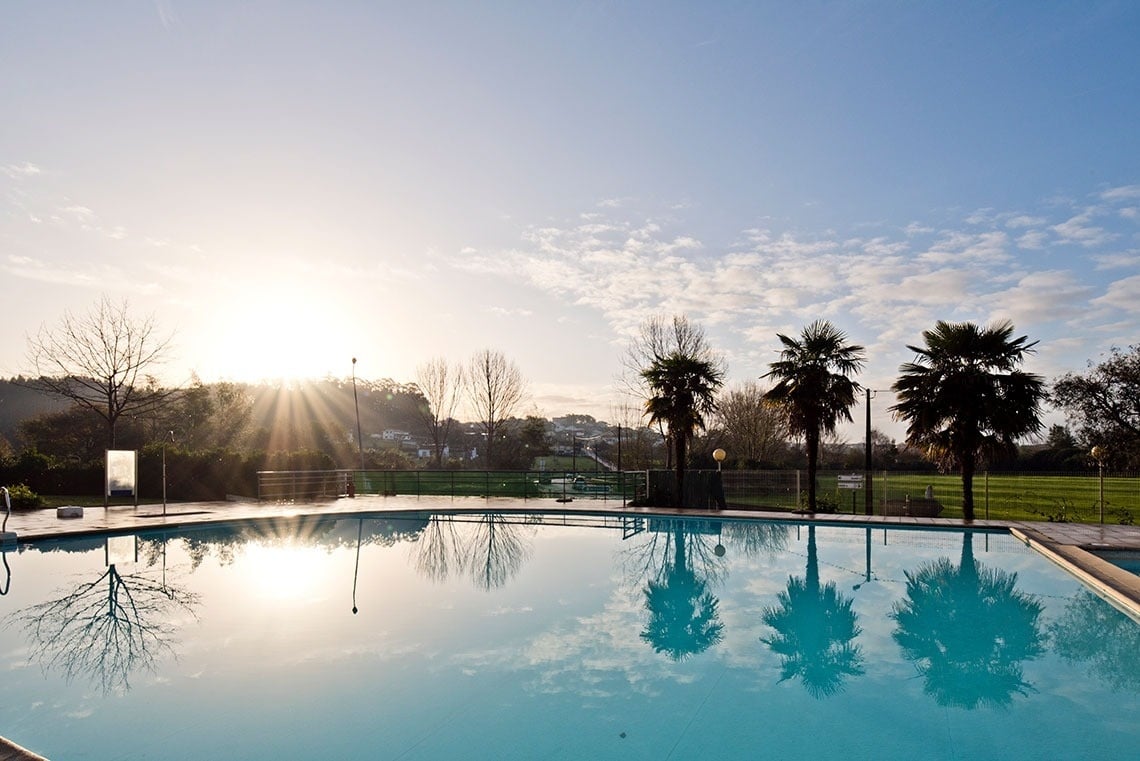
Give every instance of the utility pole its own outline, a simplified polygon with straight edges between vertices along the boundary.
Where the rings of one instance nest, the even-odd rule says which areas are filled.
[[[873,515],[873,490],[871,422],[871,401],[873,390],[868,388],[866,392],[865,473],[864,479],[865,499],[865,515]]]

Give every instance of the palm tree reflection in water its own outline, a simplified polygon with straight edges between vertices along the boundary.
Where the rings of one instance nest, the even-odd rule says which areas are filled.
[[[806,577],[790,577],[785,590],[778,594],[778,605],[765,608],[762,617],[763,622],[774,630],[774,635],[760,639],[781,657],[781,682],[796,677],[800,679],[808,693],[818,699],[843,691],[847,678],[864,674],[862,652],[854,640],[861,632],[851,601],[838,593],[835,583],[820,584],[814,526],[809,525]]]
[[[658,578],[649,580],[645,590],[645,605],[650,617],[645,628],[640,635],[641,639],[651,645],[656,653],[665,653],[673,661],[680,661],[702,652],[723,640],[724,624],[720,621],[718,610],[719,601],[708,589],[707,579],[700,579],[689,566],[690,559],[686,550],[686,524],[682,521],[672,521],[673,556],[666,561]]]
[[[896,603],[890,615],[897,624],[893,637],[924,678],[924,688],[940,705],[972,709],[982,706],[1003,706],[1011,704],[1014,695],[1026,695],[1034,688],[1024,680],[1021,661],[1038,657],[1044,652],[1045,637],[1038,622],[1044,606],[1030,596],[1015,589],[1018,574],[986,568],[975,562],[971,532],[964,533],[961,558],[957,567],[944,558],[922,565],[915,573],[906,572],[907,584],[906,599]]]

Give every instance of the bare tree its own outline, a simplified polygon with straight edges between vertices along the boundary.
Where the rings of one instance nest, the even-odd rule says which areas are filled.
[[[755,467],[756,463],[771,462],[781,450],[788,434],[786,420],[779,410],[763,402],[766,389],[754,381],[746,381],[732,387],[719,399],[715,422],[722,435],[723,445],[733,459]]]
[[[474,414],[481,425],[486,438],[486,452],[488,467],[494,467],[494,448],[496,436],[500,435],[502,424],[511,417],[526,397],[526,386],[519,368],[501,352],[485,349],[476,353],[471,359],[464,375],[465,389]]]
[[[172,339],[157,335],[153,315],[138,319],[129,314],[127,301],[115,305],[105,296],[85,315],[77,316],[68,311],[55,329],[41,328],[36,336],[28,338],[28,358],[38,377],[36,384],[45,391],[69,399],[77,405],[98,414],[106,424],[108,446],[114,448],[116,424],[123,415],[148,412],[167,401],[170,393],[159,390],[150,371],[165,360]]]
[[[442,467],[443,450],[446,444],[464,383],[464,375],[462,366],[453,365],[443,358],[439,357],[430,360],[418,366],[416,372],[416,385],[427,404],[417,406],[417,412],[433,442],[434,460],[437,467]]]

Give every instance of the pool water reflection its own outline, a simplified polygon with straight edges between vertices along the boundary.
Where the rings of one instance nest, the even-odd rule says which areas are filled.
[[[484,758],[876,758],[1131,758],[1140,737],[1140,626],[1006,534],[608,516],[425,514],[262,522],[183,532],[38,543],[7,554],[11,588],[0,599],[0,645],[7,697],[0,705],[0,733],[51,758],[328,758],[409,759]]]

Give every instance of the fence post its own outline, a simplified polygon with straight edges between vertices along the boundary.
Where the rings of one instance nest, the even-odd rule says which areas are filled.
[[[984,489],[985,491],[984,496],[986,520],[989,520],[990,516],[989,503],[989,473],[987,468],[984,474]]]

